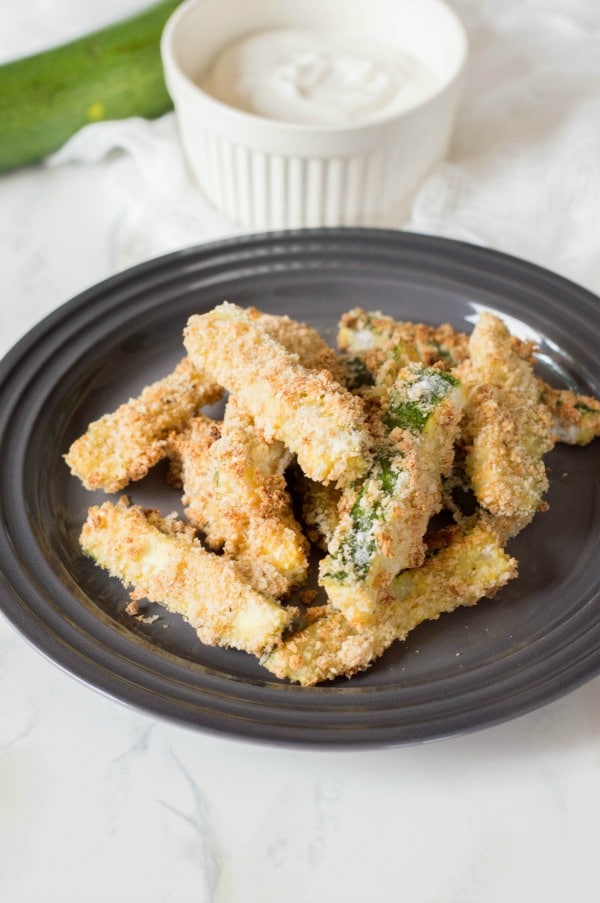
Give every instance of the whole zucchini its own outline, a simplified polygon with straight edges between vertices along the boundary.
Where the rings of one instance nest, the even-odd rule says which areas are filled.
[[[160,39],[164,24],[181,0],[161,2],[134,16],[69,43],[0,66],[0,172],[38,161],[58,148],[85,124],[100,120],[125,118],[130,116],[157,117],[171,108],[172,104],[165,85],[160,52]]]

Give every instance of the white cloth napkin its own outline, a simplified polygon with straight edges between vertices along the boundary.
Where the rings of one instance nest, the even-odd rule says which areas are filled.
[[[600,291],[600,5],[593,0],[509,0],[478,5],[464,16],[470,34],[471,52],[468,86],[456,127],[454,143],[448,160],[439,165],[422,187],[415,202],[409,227],[494,247],[544,265],[596,291]]]
[[[467,87],[449,156],[434,169],[418,191],[406,229],[465,240],[511,253],[552,269],[600,293],[600,4],[593,0],[505,0],[501,3],[458,0],[453,4],[468,28],[471,48]],[[177,248],[243,231],[211,208],[191,181],[179,146],[174,113],[153,122],[137,119],[88,125],[48,161],[49,165],[90,164],[107,159],[110,164],[109,190],[116,191],[123,212],[116,239],[118,267],[124,267]]]

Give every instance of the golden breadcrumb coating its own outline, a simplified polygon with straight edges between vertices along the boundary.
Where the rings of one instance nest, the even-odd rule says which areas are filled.
[[[327,369],[338,380],[341,372],[339,359],[335,352],[315,329],[302,322],[298,321],[287,316],[267,314],[260,311],[253,307],[245,308],[247,316],[252,320],[272,338],[284,346],[288,352],[297,355],[299,361],[303,367],[313,370]]]
[[[346,484],[360,476],[367,468],[366,451],[367,441],[362,404],[336,381],[327,370],[315,371],[302,367],[297,357],[263,330],[238,306],[225,302],[206,314],[191,317],[186,328],[184,341],[187,351],[197,367],[205,370],[229,391],[252,417],[267,439],[278,438],[297,456],[298,462],[306,475],[316,480]]]
[[[384,360],[395,360],[399,368],[411,362],[420,362],[428,367],[439,362],[453,368],[468,358],[468,339],[466,335],[453,329],[449,324],[434,327],[419,323],[398,321],[377,311],[369,313],[361,308],[356,308],[342,315],[338,329],[338,349],[346,353],[365,354],[364,360],[368,367],[370,360],[374,371],[378,371]],[[369,359],[369,352],[375,352]]]
[[[600,437],[600,400],[590,396],[580,395],[568,390],[552,388],[539,380],[540,387],[541,401],[549,409],[551,417],[551,431],[554,441],[574,445],[585,445],[589,443],[595,438]]]
[[[209,450],[214,443],[220,438],[222,423],[202,414],[198,414],[190,420],[185,429],[171,432],[166,439],[166,453],[169,459],[168,481],[173,487],[184,490],[183,503],[187,504],[185,492],[186,485],[193,490],[194,473],[203,471]]]
[[[80,538],[82,549],[113,576],[118,578],[125,586],[133,588],[132,599],[145,598],[183,616],[196,630],[204,644],[233,647],[258,655],[273,647],[296,615],[296,609],[282,607],[278,602],[254,590],[242,577],[233,561],[205,550],[182,523],[121,500],[119,504],[108,503],[90,508]]]
[[[466,371],[473,378],[478,378],[480,383],[490,383],[512,393],[521,401],[536,405],[539,400],[539,386],[537,378],[532,371],[535,360],[531,343],[520,342],[512,336],[503,320],[498,316],[488,311],[481,311],[468,342],[469,360]]]
[[[139,480],[166,455],[165,437],[173,430],[183,428],[194,414],[203,406],[216,402],[222,394],[222,389],[196,369],[188,358],[183,358],[171,374],[143,389],[139,397],[130,399],[116,410],[91,423],[86,433],[74,441],[65,457],[66,463],[87,489],[94,490],[101,489],[109,493],[118,492],[131,482]]]
[[[410,631],[426,620],[435,620],[443,613],[452,611],[461,606],[472,606],[485,596],[492,596],[517,574],[517,565],[515,560],[506,555],[494,534],[485,524],[479,523],[463,533],[456,532],[446,547],[428,557],[420,568],[403,571],[392,583],[386,598],[379,601],[374,623],[359,633],[347,620],[341,612],[329,606],[320,607],[313,615],[314,620],[307,626],[288,635],[273,651],[262,658],[263,666],[278,677],[309,686],[341,676],[349,677],[369,667],[397,640],[404,640]]]
[[[500,516],[526,516],[540,509],[548,484],[543,455],[552,448],[551,419],[547,407],[540,403],[539,383],[533,372],[531,360],[516,351],[512,337],[502,320],[489,312],[483,312],[478,319],[469,342],[470,359],[459,368],[467,393],[467,400],[464,430],[467,441],[466,469],[474,492],[481,505],[493,514]]]

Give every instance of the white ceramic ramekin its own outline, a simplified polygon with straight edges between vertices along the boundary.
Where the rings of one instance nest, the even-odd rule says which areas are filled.
[[[165,27],[161,46],[166,82],[173,100],[183,148],[194,179],[211,203],[233,221],[253,230],[344,225],[399,226],[405,220],[416,189],[435,163],[446,155],[462,91],[467,53],[466,32],[455,14],[439,0],[187,0],[176,10]],[[343,31],[392,44],[426,64],[440,82],[435,93],[413,108],[363,125],[336,127],[290,124],[241,111],[215,100],[193,83],[225,45],[243,35],[261,29],[290,27]]]

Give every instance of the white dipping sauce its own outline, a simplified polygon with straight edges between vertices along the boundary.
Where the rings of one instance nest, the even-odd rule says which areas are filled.
[[[356,36],[327,32],[292,29],[274,29],[247,35],[225,47],[198,82],[200,88],[221,102],[247,112],[267,118],[298,124],[339,126],[360,124],[411,107],[435,91],[438,83],[434,74],[418,60],[396,48]]]

